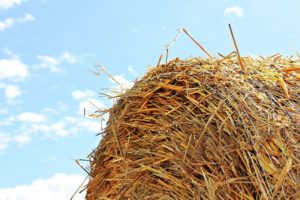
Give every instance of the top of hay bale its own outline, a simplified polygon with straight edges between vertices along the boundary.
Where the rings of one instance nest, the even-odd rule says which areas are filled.
[[[283,58],[278,54],[265,58],[259,58],[243,57],[244,71],[240,66],[236,57],[232,54],[213,59],[192,58],[181,60],[177,58],[165,64],[161,64],[149,70],[145,76],[135,83],[133,87],[120,96],[114,106],[107,111],[110,115],[103,138],[98,147],[91,157],[91,165],[90,180],[87,186],[87,199],[91,200],[100,199],[295,199],[300,198],[300,90],[300,63],[298,58]]]
[[[161,65],[161,56],[158,65],[150,69],[143,78],[137,81],[133,87],[117,97],[117,100],[113,107],[105,111],[98,111],[100,116],[108,112],[109,116],[102,140],[97,148],[90,156],[90,178],[87,188],[86,198],[90,200],[107,199],[271,199],[300,199],[300,88],[300,57],[283,57],[279,54],[264,58],[241,57],[230,24],[229,27],[236,51],[216,59],[183,28],[166,49],[166,60],[168,60],[168,50],[175,42],[182,32],[186,33],[209,58],[190,58],[183,60],[177,58]]]

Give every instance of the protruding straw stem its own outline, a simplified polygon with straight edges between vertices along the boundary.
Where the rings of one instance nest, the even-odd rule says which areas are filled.
[[[208,57],[212,59],[214,57],[201,45],[189,34],[185,28],[183,28],[182,31],[196,44]]]
[[[244,66],[242,60],[240,56],[239,50],[234,36],[231,26],[231,24],[228,24],[232,38],[234,44],[238,59],[240,65],[243,70],[244,70]]]

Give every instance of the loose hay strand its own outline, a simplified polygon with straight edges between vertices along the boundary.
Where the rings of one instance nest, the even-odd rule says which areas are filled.
[[[183,28],[182,31],[196,44],[208,57],[212,59],[213,57],[204,47],[191,36],[185,28]]]
[[[239,63],[241,68],[244,70],[244,65],[241,58],[237,44],[235,39],[234,34],[232,29],[231,24],[228,24],[230,31],[231,35],[234,45],[238,58]]]

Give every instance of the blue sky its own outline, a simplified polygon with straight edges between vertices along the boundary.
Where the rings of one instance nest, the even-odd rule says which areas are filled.
[[[99,130],[100,122],[83,116],[83,107],[90,113],[97,109],[88,102],[92,102],[100,108],[110,107],[111,101],[98,97],[103,88],[120,88],[105,75],[97,76],[90,72],[96,70],[95,65],[101,64],[125,86],[130,86],[135,79],[142,76],[150,65],[155,65],[160,54],[164,52],[165,45],[171,41],[179,29],[184,27],[212,54],[222,53],[226,54],[233,50],[227,23],[231,23],[242,55],[270,55],[280,52],[285,55],[295,54],[300,45],[300,16],[299,12],[300,1],[292,0],[283,1],[273,0],[260,1],[256,0],[233,1],[199,0],[182,1],[178,0],[149,1],[139,0],[116,1],[88,0],[84,1],[74,0],[0,0],[0,200],[24,199],[36,200],[48,193],[49,199],[67,199],[85,177],[85,173],[75,164],[74,159],[84,158],[98,145],[100,138],[95,136]],[[190,39],[183,35],[170,50],[170,57],[205,56]],[[83,199],[82,195],[78,195],[76,199]],[[32,192],[38,190],[44,193]]]

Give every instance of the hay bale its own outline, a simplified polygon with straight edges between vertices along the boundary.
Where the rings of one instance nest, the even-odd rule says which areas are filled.
[[[197,58],[190,58],[185,60],[175,59],[166,64],[162,64],[153,68],[130,89],[120,96],[114,106],[108,110],[109,117],[103,138],[95,152],[91,156],[91,169],[86,198],[90,200],[103,199],[287,199],[300,199],[300,90],[299,61],[289,58],[282,58],[278,55],[267,58],[257,58],[243,57],[244,71],[240,68],[236,59],[231,55],[220,58],[207,59]]]

